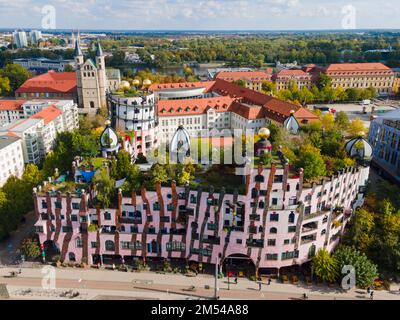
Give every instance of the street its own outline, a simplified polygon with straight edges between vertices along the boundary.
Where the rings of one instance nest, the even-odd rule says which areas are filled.
[[[19,271],[15,268],[0,268],[0,284],[6,284],[10,299],[120,299],[160,299],[164,300],[187,299],[212,299],[214,295],[214,278],[210,276],[200,275],[196,277],[189,277],[179,274],[159,274],[151,272],[143,272],[137,273],[106,270],[98,270],[70,268],[55,268],[55,286],[46,290],[42,288],[42,284],[47,285],[46,278],[42,274],[42,268],[22,268],[21,274],[13,278],[8,277],[11,271]],[[308,294],[309,300],[369,300],[366,290],[356,289],[345,292],[338,288],[329,288],[325,286],[319,286],[307,287],[302,284],[296,285],[278,283],[273,281],[270,286],[263,282],[260,292],[258,283],[241,277],[237,284],[230,284],[230,290],[228,290],[227,278],[218,280],[218,295],[221,300],[229,299],[274,300],[300,300],[304,292]],[[374,300],[400,300],[400,293],[397,288],[391,292],[383,291],[375,291]],[[79,294],[75,297],[71,297],[72,293]],[[72,289],[69,295],[65,293]],[[190,291],[191,286],[196,288]]]

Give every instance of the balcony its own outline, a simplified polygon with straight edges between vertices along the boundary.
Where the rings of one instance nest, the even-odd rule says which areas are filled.
[[[305,244],[310,243],[316,240],[316,236],[318,235],[315,234],[311,234],[313,235],[309,235],[301,237],[301,244]]]
[[[249,219],[255,221],[259,221],[261,220],[261,216],[257,214],[250,214]]]
[[[204,243],[219,245],[220,243],[220,238],[218,237],[207,236],[203,237],[201,241]]]
[[[108,234],[115,234],[116,232],[116,227],[114,226],[105,226],[101,227],[101,233]]]
[[[135,217],[119,217],[119,223],[128,224],[142,224],[142,218],[140,217],[141,218]]]
[[[313,231],[317,229],[318,229],[318,223],[316,222],[309,222],[311,223],[304,224],[302,228],[302,231],[303,233]]]
[[[248,239],[246,240],[246,244],[248,247],[252,247],[263,248],[264,246],[264,241],[260,239]]]

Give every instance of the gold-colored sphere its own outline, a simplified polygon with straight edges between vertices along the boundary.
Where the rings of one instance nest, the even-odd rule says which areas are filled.
[[[130,84],[129,82],[124,80],[125,81],[121,81],[120,86],[121,89],[124,90],[129,90],[130,88]]]
[[[290,113],[292,115],[294,115],[295,111],[296,110],[291,110]]]
[[[140,80],[136,79],[135,78],[132,82],[132,83],[134,86],[138,86],[140,84]]]
[[[262,138],[268,139],[270,136],[270,130],[267,128],[261,128],[258,133],[258,135]]]
[[[146,86],[150,86],[152,84],[151,80],[147,79],[146,78],[143,82],[143,85]]]

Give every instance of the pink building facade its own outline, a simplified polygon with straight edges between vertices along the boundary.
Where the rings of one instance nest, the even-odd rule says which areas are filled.
[[[188,187],[177,187],[173,181],[171,187],[156,186],[156,191],[147,191],[143,188],[126,198],[119,191],[117,208],[103,209],[89,207],[91,195],[84,192],[80,195],[44,194],[35,189],[34,195],[37,220],[35,227],[42,244],[51,242],[59,251],[62,261],[69,262],[107,263],[105,258],[117,257],[126,263],[138,257],[145,260],[150,258],[179,259],[213,265],[219,260],[222,265],[226,257],[239,256],[245,257],[255,265],[255,270],[261,273],[266,270],[298,265],[308,262],[318,249],[325,247],[331,252],[338,244],[354,209],[363,203],[363,189],[368,179],[369,167],[350,167],[318,184],[308,185],[303,182],[302,172],[297,176],[290,176],[288,167],[282,168],[273,167],[253,169],[244,179],[246,194],[216,192],[212,190],[192,190]],[[95,231],[88,231],[89,224],[95,224],[100,227]]]

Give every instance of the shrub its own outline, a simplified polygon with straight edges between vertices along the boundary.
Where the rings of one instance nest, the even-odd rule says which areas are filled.
[[[25,255],[26,257],[33,258],[37,258],[40,254],[41,253],[39,245],[35,240],[29,238],[23,240],[20,248],[21,254]]]

